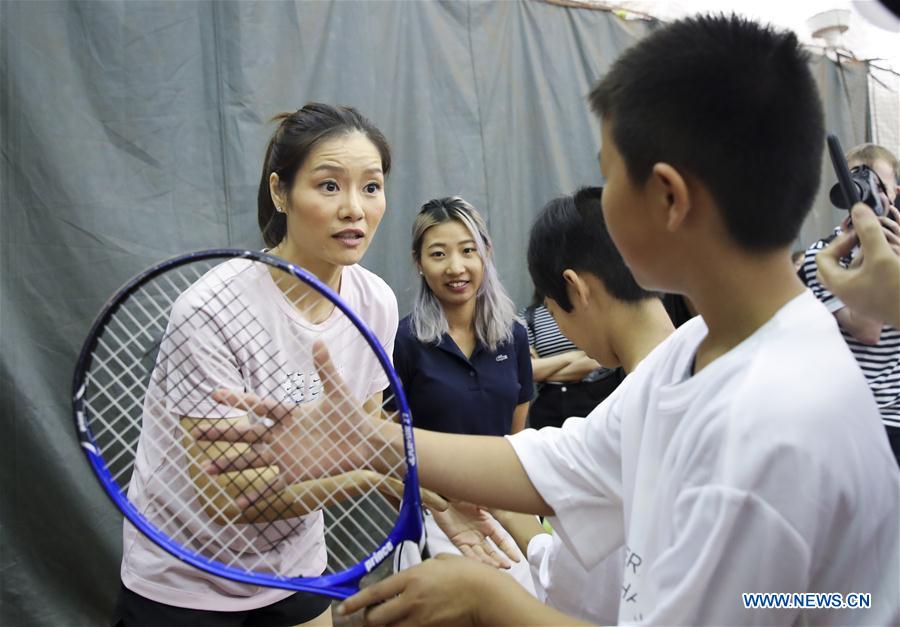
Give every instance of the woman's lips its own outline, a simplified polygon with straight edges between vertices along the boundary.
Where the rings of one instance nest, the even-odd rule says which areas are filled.
[[[361,230],[353,229],[351,230],[347,230],[341,231],[333,235],[332,238],[349,248],[355,248],[361,245],[365,240],[365,235]]]

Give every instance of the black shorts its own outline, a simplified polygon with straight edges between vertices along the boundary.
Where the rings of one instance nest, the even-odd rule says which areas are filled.
[[[252,610],[228,612],[200,610],[177,607],[153,601],[135,593],[122,584],[111,624],[115,627],[289,627],[312,620],[323,613],[332,603],[328,597],[299,592],[273,604]]]

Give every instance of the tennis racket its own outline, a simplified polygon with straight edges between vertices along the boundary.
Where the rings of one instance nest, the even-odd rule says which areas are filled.
[[[342,599],[358,591],[363,578],[400,551],[418,553],[424,544],[420,496],[410,412],[398,378],[379,340],[335,292],[308,272],[271,255],[255,251],[220,249],[181,255],[150,268],[128,282],[106,304],[90,329],[75,368],[73,391],[74,418],[80,445],[103,489],[134,527],[173,556],[215,575],[250,584],[316,593]],[[202,424],[226,432],[232,425],[261,423],[264,430],[273,423],[234,399],[251,394],[288,413],[297,408],[324,407],[330,381],[321,380],[312,355],[314,343],[322,342],[357,405],[376,415],[388,405],[403,431],[405,456],[364,448],[355,425],[349,424],[341,407],[326,408],[315,425],[268,431],[267,454],[253,457],[249,443],[202,439]],[[299,567],[311,545],[310,534],[325,534],[318,568]],[[283,457],[301,442],[309,476],[290,476],[285,469],[298,461]],[[251,457],[241,470],[214,472],[218,459]],[[362,450],[370,457],[357,467],[345,468],[347,459]]]

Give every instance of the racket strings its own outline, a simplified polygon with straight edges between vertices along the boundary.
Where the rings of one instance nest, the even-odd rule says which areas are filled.
[[[96,381],[97,369],[92,369],[90,373],[99,387],[88,398],[100,397],[106,399],[110,406],[92,408],[93,415],[108,415],[111,407],[115,407],[119,416],[132,417],[135,410],[140,411],[143,403],[140,395],[129,393],[133,389],[141,389],[150,373],[145,370],[136,374],[133,369],[140,367],[144,359],[158,348],[158,340],[162,335],[173,299],[159,289],[155,282],[150,284],[157,293],[155,297],[146,299],[146,304],[139,298],[128,299],[127,306],[120,307],[105,329],[104,337],[100,338],[94,357],[100,369],[112,385],[120,386],[113,392]],[[134,447],[126,444],[119,439],[124,448],[120,455],[134,454]],[[135,308],[144,315],[144,320],[138,320],[131,308]],[[131,419],[131,425],[140,425],[140,416]],[[178,293],[178,287],[168,281],[172,292]],[[121,402],[116,402],[123,398],[128,400],[128,406],[123,407]],[[189,278],[185,277],[183,287],[187,287]],[[101,437],[106,434],[102,431],[94,436]],[[152,312],[146,305],[154,305]],[[114,433],[118,427],[108,430]],[[115,360],[115,367],[109,364]],[[121,481],[121,475],[115,479]],[[129,381],[129,376],[135,380]]]
[[[356,422],[361,398],[327,399],[325,391],[333,382],[320,380],[312,364],[312,338],[323,328],[328,349],[337,363],[344,354],[375,356],[355,327],[336,308],[311,333],[306,325],[297,325],[297,333],[274,341],[259,309],[277,305],[251,302],[228,281],[210,281],[215,287],[203,301],[177,316],[172,311],[177,299],[199,281],[206,281],[214,264],[190,263],[166,272],[142,286],[116,312],[97,344],[89,374],[88,413],[91,430],[123,493],[128,492],[139,443],[155,467],[142,469],[150,478],[142,484],[142,512],[155,527],[200,555],[238,569],[290,577],[300,573],[285,570],[283,555],[290,552],[290,544],[311,521],[304,513],[324,512],[329,573],[343,570],[365,559],[384,539],[394,526],[401,489],[389,481],[402,482],[406,464],[385,446],[374,447]],[[255,423],[266,416],[255,416],[245,408],[212,401],[211,391],[236,388],[240,390],[318,414],[302,433],[296,428],[268,428],[266,445],[223,442],[202,446],[193,434],[200,420],[218,425]],[[304,314],[321,303],[320,295],[287,274],[276,286],[305,321],[315,316]],[[277,457],[306,447],[304,476],[314,477],[286,488],[283,475],[297,461]],[[343,378],[349,385],[365,371],[369,377],[384,371],[352,360],[344,363]],[[241,456],[253,467],[208,474],[206,464]],[[387,416],[392,395],[388,394],[377,411]],[[245,512],[236,505],[243,496],[252,505]],[[361,468],[365,473],[347,474],[346,468]],[[323,493],[321,480],[334,479]],[[251,523],[245,517],[250,509],[257,514]]]
[[[107,422],[94,419],[92,423],[96,438],[101,441],[107,436],[107,452],[114,443],[122,448],[116,453],[105,452],[109,466],[117,466],[127,456],[132,463],[137,447],[137,436],[128,441],[128,435],[139,434],[143,399],[133,391],[135,383],[148,380],[150,372],[136,374],[134,370],[141,366],[141,358],[157,348],[168,319],[168,311],[177,295],[177,287],[167,273],[168,294],[155,283],[148,284],[155,296],[151,299],[133,298],[128,301],[128,307],[122,307],[98,343],[99,350],[94,353],[93,379],[99,385],[90,396],[90,413],[93,417],[114,415],[129,418],[129,428],[124,434],[120,420]],[[147,440],[147,446],[157,449],[157,457],[170,459],[182,451],[178,440],[187,434],[183,431],[170,438],[168,447],[160,446],[152,440]],[[164,531],[170,536],[181,537],[186,526],[199,520],[198,515],[189,515],[175,520],[185,520],[185,524],[178,526],[166,524]],[[126,464],[113,476],[126,492],[128,483],[123,477],[131,473],[131,464]],[[189,472],[177,471],[187,489],[172,492],[176,497],[184,498],[183,493],[193,489]],[[216,513],[216,517],[227,519],[227,524],[235,524],[240,516],[221,508]],[[201,493],[199,496],[207,510],[214,505],[213,498]],[[200,276],[198,272],[180,281],[185,288]],[[99,384],[98,373],[105,373],[110,382],[107,386]],[[106,399],[107,405],[100,407],[95,406],[98,398]],[[228,496],[227,486],[220,490],[219,496]],[[143,316],[141,320],[129,307],[134,307]],[[157,305],[154,312],[146,307],[146,303]],[[246,536],[242,539],[249,545],[252,541],[252,537]],[[142,340],[149,348],[141,353]],[[218,358],[228,357],[226,353],[219,353]],[[208,545],[201,545],[200,551],[204,552]]]
[[[241,496],[245,495],[245,486],[241,487],[240,475],[235,475],[225,482],[220,482],[220,485],[233,497]],[[276,504],[271,504],[270,507],[275,507],[279,514],[283,514],[290,510],[291,504],[283,497],[279,496]],[[333,473],[333,468],[318,464],[318,474],[327,475]],[[323,441],[328,439],[328,434],[326,433],[319,436]],[[262,474],[260,471],[255,478],[260,478]],[[244,472],[254,473],[253,469]],[[175,370],[179,370],[178,365]],[[330,424],[326,422],[322,424]],[[390,522],[389,518],[386,522]],[[279,515],[278,518],[283,517]]]

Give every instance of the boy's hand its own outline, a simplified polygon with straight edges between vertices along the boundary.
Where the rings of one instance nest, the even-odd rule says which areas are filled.
[[[365,608],[364,625],[450,626],[479,624],[479,608],[492,601],[493,590],[503,585],[520,586],[511,577],[485,565],[459,556],[440,554],[435,558],[389,577],[364,589],[338,606],[338,615],[346,615]]]
[[[839,236],[816,256],[819,280],[848,306],[895,327],[900,327],[900,221],[900,214],[894,206],[889,208],[890,216],[879,219],[866,204],[858,203],[852,208],[853,230]],[[857,242],[862,246],[862,261],[849,268],[842,267],[839,260],[849,254]]]

